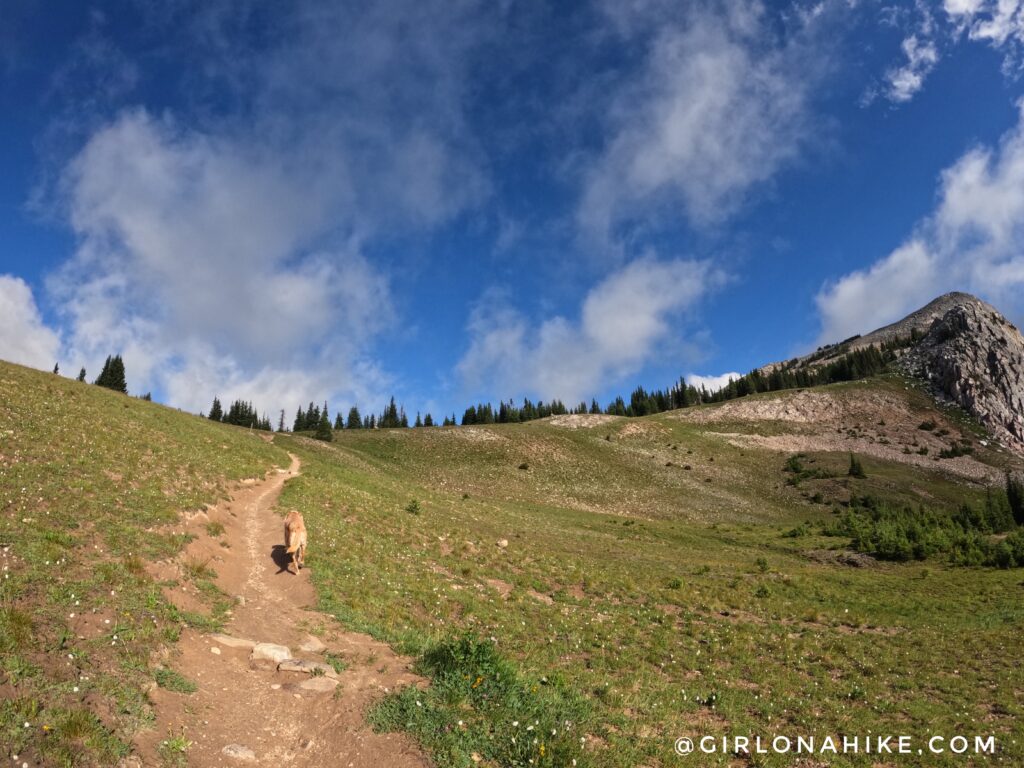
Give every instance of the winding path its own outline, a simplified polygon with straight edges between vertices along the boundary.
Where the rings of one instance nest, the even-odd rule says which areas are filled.
[[[317,599],[306,568],[297,576],[285,570],[282,521],[273,511],[285,481],[298,475],[301,463],[293,454],[290,468],[271,472],[265,480],[244,482],[230,500],[189,520],[188,529],[197,536],[182,557],[182,562],[205,562],[217,572],[217,585],[236,601],[223,635],[207,635],[187,629],[162,663],[198,685],[191,695],[157,688],[149,693],[156,710],[156,725],[140,734],[136,746],[143,765],[159,765],[161,741],[182,734],[190,743],[187,753],[188,766],[338,766],[342,768],[421,767],[430,763],[405,734],[375,734],[363,719],[366,707],[390,689],[423,682],[410,671],[409,659],[396,655],[389,646],[362,634],[345,632],[332,617],[311,610]],[[276,662],[256,659],[263,647],[253,653],[253,643],[285,645],[289,656],[306,662],[307,669],[327,661],[327,655],[344,660],[345,670],[335,673],[278,671]],[[169,590],[166,595],[179,606],[190,601],[184,589]],[[205,531],[208,522],[222,522],[225,534],[214,539]],[[310,530],[310,548],[316,552],[316,530]]]

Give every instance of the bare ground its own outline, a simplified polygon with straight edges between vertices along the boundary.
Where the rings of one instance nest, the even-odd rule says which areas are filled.
[[[183,556],[183,563],[207,562],[217,573],[217,585],[237,601],[222,637],[188,630],[162,663],[196,683],[198,690],[190,694],[156,688],[149,694],[156,710],[156,725],[137,736],[135,765],[160,765],[161,742],[181,734],[189,741],[188,766],[340,766],[344,768],[430,766],[429,762],[409,738],[400,734],[377,734],[364,722],[366,706],[389,690],[425,682],[411,672],[409,659],[396,655],[389,646],[363,634],[344,631],[333,618],[310,609],[316,597],[306,568],[297,576],[285,570],[282,520],[272,512],[285,480],[298,474],[299,462],[293,455],[290,469],[273,471],[267,479],[243,485],[230,500],[190,520],[189,530],[198,536]],[[339,673],[322,665],[315,673],[276,670],[276,663],[251,661],[251,642],[285,645],[293,658],[319,663],[340,658],[346,667]],[[218,521],[226,527],[222,537],[210,537],[204,525]],[[190,602],[177,587],[167,595],[177,603]],[[157,565],[165,579],[169,564]],[[316,530],[312,530],[311,547],[316,548]]]
[[[810,452],[853,452],[983,482],[998,482],[1002,475],[999,470],[970,456],[935,460],[941,450],[950,446],[951,439],[960,436],[961,429],[938,412],[934,412],[937,429],[930,431],[919,430],[921,418],[898,393],[828,392],[803,390],[774,397],[744,398],[723,403],[713,408],[687,409],[673,413],[671,417],[702,425],[734,424],[746,422],[772,422],[786,426],[787,433],[766,435],[725,432],[708,432],[738,447],[758,447],[785,453]],[[938,429],[944,429],[949,433],[944,440]],[[923,456],[917,451],[925,447],[929,452]]]

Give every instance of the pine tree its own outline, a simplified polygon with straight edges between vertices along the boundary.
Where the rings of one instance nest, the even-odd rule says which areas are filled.
[[[223,421],[223,409],[218,397],[215,396],[208,417],[210,420],[219,421]]]
[[[1024,482],[1019,478],[1013,476],[1007,471],[1006,478],[1006,493],[1010,508],[1014,519],[1018,525],[1024,525]]]
[[[433,427],[434,423],[431,415],[429,412],[424,416],[423,423],[423,427]]]
[[[108,356],[101,372],[94,384],[123,393],[127,393],[124,364],[120,354],[112,357]]]
[[[293,424],[293,432],[298,432],[305,429],[306,417],[301,406],[299,406]]]
[[[363,427],[362,418],[357,406],[352,406],[349,411],[346,424],[348,429],[358,429]]]
[[[867,476],[859,459],[852,452],[850,455],[850,463],[848,473],[849,476],[854,478],[863,479],[867,477]]]
[[[127,394],[127,388],[125,372],[125,367],[121,355],[115,355],[111,362],[111,377],[110,388],[114,390]]]
[[[59,363],[55,363],[54,369],[53,370],[53,374],[58,375],[59,375]]]
[[[326,402],[323,409],[320,413],[320,416],[314,436],[316,439],[330,443],[333,439],[333,435]]]
[[[417,410],[416,418],[414,423],[414,427],[419,428],[423,426],[423,423],[419,412]]]
[[[398,408],[396,405],[394,397],[392,396],[387,407],[379,420],[378,424],[380,428],[395,428],[400,426],[400,422]]]
[[[82,367],[77,378],[77,381],[82,382],[86,382],[86,371],[85,367]]]
[[[285,430],[285,413],[284,409],[281,409],[279,419],[277,431],[283,433]]]
[[[335,417],[333,429],[337,430],[342,430],[344,427],[344,420],[342,415],[340,411],[338,411]]]
[[[108,383],[110,379],[111,356],[108,355],[98,377],[94,382],[95,385],[104,387],[108,387]]]

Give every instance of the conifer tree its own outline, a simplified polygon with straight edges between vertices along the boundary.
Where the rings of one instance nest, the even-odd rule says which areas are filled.
[[[305,429],[306,416],[301,406],[298,407],[293,424],[293,432],[298,432]]]
[[[344,420],[341,411],[336,412],[333,429],[338,430],[342,430],[344,427]]]
[[[352,406],[349,411],[347,418],[346,425],[348,429],[357,429],[362,428],[363,425],[361,416],[357,406]]]
[[[86,382],[86,371],[85,367],[82,367],[77,378],[77,381],[82,382]]]
[[[127,394],[127,389],[124,364],[120,354],[112,357],[108,356],[100,375],[97,379],[95,383],[100,386]]]
[[[110,377],[111,356],[108,355],[99,375],[93,383],[98,386],[107,387]]]
[[[326,402],[323,409],[320,413],[320,416],[314,436],[316,439],[330,443],[333,439],[333,435]]]
[[[419,428],[423,426],[423,423],[419,412],[417,410],[416,418],[414,423],[414,427]]]
[[[1006,477],[1006,493],[1010,508],[1014,519],[1018,525],[1024,525],[1024,482],[1019,478],[1014,476],[1007,472]]]
[[[283,433],[285,430],[285,413],[284,409],[281,409],[279,419],[277,431]]]
[[[433,427],[434,423],[431,415],[429,412],[424,416],[423,423],[423,427]]]
[[[210,420],[219,421],[223,421],[223,409],[218,397],[215,396],[208,417]]]
[[[55,363],[54,369],[53,370],[53,374],[58,375],[59,375],[59,363]]]
[[[850,477],[862,479],[867,477],[867,476],[859,459],[852,452],[850,455],[850,463],[848,473]]]

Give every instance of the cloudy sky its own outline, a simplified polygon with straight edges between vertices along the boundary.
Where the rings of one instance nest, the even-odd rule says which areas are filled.
[[[708,381],[891,322],[946,290],[969,290],[995,303],[1018,323],[1024,318],[1024,8],[1014,0],[784,2],[609,0],[576,3],[454,0],[326,1],[179,0],[106,2],[7,0],[0,13],[0,358],[74,375],[84,365],[93,379],[107,354],[124,354],[130,390],[197,412],[214,397],[250,399],[271,415],[313,400],[377,411],[392,393],[413,412],[451,413],[480,398],[608,399],[637,385],[664,386],[682,374]]]

